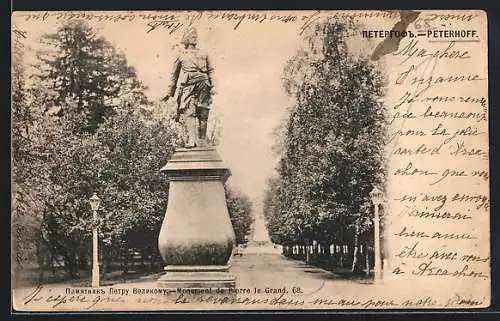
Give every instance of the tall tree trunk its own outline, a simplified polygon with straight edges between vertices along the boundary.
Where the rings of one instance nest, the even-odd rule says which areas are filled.
[[[359,226],[360,225],[356,224],[356,228],[354,238],[354,246],[353,257],[352,261],[351,272],[354,272],[359,270],[358,263],[359,243]]]
[[[322,248],[323,255],[322,253],[323,259],[323,261],[329,269],[331,267],[330,260],[331,256],[330,255],[330,244],[324,244],[320,247]]]
[[[155,255],[152,253],[150,257],[150,265],[151,271],[154,271],[155,269]]]
[[[69,276],[72,280],[76,278],[76,266],[74,257],[71,254],[66,257],[66,261],[67,271],[69,275]]]
[[[112,260],[110,250],[107,250],[105,256],[105,272],[107,273],[111,273],[112,271],[111,266],[111,262]]]
[[[36,251],[37,261],[39,269],[39,284],[43,284],[45,265],[44,263],[45,259],[45,255],[43,255],[39,245],[36,246]]]
[[[123,270],[123,274],[127,274],[128,272],[129,265],[128,267],[129,259],[129,253],[128,249],[126,250],[125,251],[124,257]]]
[[[52,253],[47,256],[48,258],[48,263],[52,273],[52,276],[55,277],[56,271],[55,267],[55,263],[56,259],[54,253],[53,255]]]
[[[353,257],[351,269],[351,272],[354,272],[358,270],[358,258],[359,246],[355,246],[354,249],[353,253]]]
[[[312,248],[313,255],[312,256],[313,261],[317,261],[318,260],[319,252],[319,244],[315,241],[313,241]]]
[[[340,247],[340,255],[339,259],[340,267],[343,268],[344,264],[344,247],[343,243]]]
[[[368,246],[368,242],[365,242],[365,251],[366,269],[366,276],[369,277],[370,275],[370,262]]]
[[[330,259],[332,267],[335,267],[337,263],[336,256],[336,247],[335,243],[333,243],[331,249],[331,257]]]

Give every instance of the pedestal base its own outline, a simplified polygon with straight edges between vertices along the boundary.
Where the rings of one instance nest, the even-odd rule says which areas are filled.
[[[204,148],[178,149],[162,170],[168,175],[169,183],[168,205],[158,240],[158,246],[162,259],[166,263],[165,272],[157,281],[158,287],[172,289],[184,294],[183,289],[187,290],[214,289],[218,294],[223,289],[229,290],[235,288],[235,276],[229,273],[229,267],[228,263],[231,256],[235,237],[228,211],[225,195],[224,184],[231,172],[223,163],[214,147],[210,147]]]
[[[230,289],[235,288],[235,276],[228,272],[230,266],[167,266],[163,269],[167,272],[158,279],[158,286],[162,288],[181,289],[213,289],[217,288],[222,289]]]

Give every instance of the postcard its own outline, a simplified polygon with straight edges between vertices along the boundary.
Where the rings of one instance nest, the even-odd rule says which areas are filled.
[[[488,113],[487,14],[479,10],[380,11],[19,11],[12,14],[12,143],[11,278],[13,310],[17,312],[158,311],[231,310],[412,309],[487,308],[491,301]]]

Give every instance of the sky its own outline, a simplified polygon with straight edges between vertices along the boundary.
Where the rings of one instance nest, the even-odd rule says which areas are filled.
[[[266,188],[266,180],[274,171],[278,158],[271,150],[276,141],[273,132],[285,116],[286,110],[294,102],[286,94],[282,85],[282,72],[287,60],[291,58],[302,44],[302,40],[297,28],[284,24],[273,24],[271,29],[267,24],[241,24],[237,30],[233,30],[234,23],[205,23],[199,22],[196,26],[198,33],[198,47],[209,55],[214,69],[215,94],[210,117],[218,117],[222,126],[220,144],[217,149],[223,160],[231,170],[230,184],[249,196],[253,202],[256,216],[261,214],[262,199]],[[144,24],[139,23],[122,22],[118,23],[93,23],[93,27],[120,50],[124,52],[130,65],[135,66],[139,79],[148,87],[147,95],[154,100],[164,97],[167,91],[172,65],[175,58],[182,32],[170,34],[168,30],[159,28],[147,34]],[[27,41],[32,50],[36,50],[40,35],[47,32],[55,32],[57,23],[26,22],[20,19],[14,23],[28,33]]]

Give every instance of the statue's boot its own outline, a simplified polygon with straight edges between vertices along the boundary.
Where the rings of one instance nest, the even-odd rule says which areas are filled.
[[[206,146],[207,144],[206,138],[207,130],[207,121],[205,120],[200,120],[199,123],[199,136],[198,145],[201,146]]]
[[[187,148],[191,148],[196,146],[196,139],[197,135],[196,131],[197,131],[196,121],[197,121],[196,117],[186,117],[186,126],[188,137],[188,141],[185,147]]]

